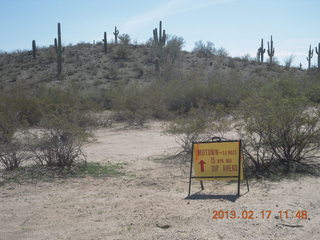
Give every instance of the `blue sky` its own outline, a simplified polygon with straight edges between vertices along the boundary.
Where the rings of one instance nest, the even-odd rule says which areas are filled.
[[[31,49],[31,43],[34,38],[39,46],[47,46],[52,43],[57,33],[56,23],[61,21],[62,29],[62,39],[64,44],[84,42],[90,42],[103,39],[103,31],[107,31],[109,40],[113,35],[114,26],[118,27],[121,33],[128,33],[134,41],[141,43],[149,39],[152,35],[152,29],[158,26],[159,20],[163,20],[163,26],[168,34],[184,37],[185,43],[184,49],[190,51],[198,40],[209,41],[213,42],[217,48],[224,47],[231,56],[242,56],[249,53],[254,58],[260,43],[260,39],[264,37],[265,47],[272,33],[275,47],[275,55],[282,64],[284,59],[291,54],[295,55],[294,63],[297,67],[301,61],[303,67],[307,65],[306,57],[310,43],[314,48],[320,41],[320,16],[319,12],[320,6],[320,0],[151,0],[46,0],[0,0],[0,7],[1,11],[0,20],[1,35],[0,40],[0,49],[4,51],[11,51],[19,49]],[[316,65],[317,57],[315,52],[311,63]]]

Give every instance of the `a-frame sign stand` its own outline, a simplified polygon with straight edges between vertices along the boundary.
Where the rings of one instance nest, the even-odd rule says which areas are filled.
[[[203,180],[237,180],[238,184],[237,191],[237,196],[240,196],[240,183],[243,178],[244,165],[242,159],[242,155],[241,140],[226,140],[222,141],[220,137],[213,137],[212,141],[204,142],[192,142],[192,155],[190,165],[189,187],[188,196],[189,197],[191,193],[191,183],[192,179],[200,180],[200,185],[202,190],[204,190]],[[249,185],[248,180],[246,174],[245,177],[248,193],[249,191]],[[209,170],[206,171],[205,172],[204,165],[209,165]],[[201,166],[199,167],[194,166],[194,163],[197,163]],[[195,176],[192,175],[194,169],[195,173]],[[211,172],[210,170],[211,165]]]

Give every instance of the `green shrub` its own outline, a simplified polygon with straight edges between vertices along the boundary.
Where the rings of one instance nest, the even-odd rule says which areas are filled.
[[[86,130],[96,121],[89,112],[95,109],[93,104],[86,97],[82,98],[76,91],[56,89],[42,89],[37,92],[30,90],[24,90],[12,89],[8,93],[0,95],[0,162],[7,169],[19,168],[20,164],[31,157],[26,153],[27,149],[38,164],[63,167],[71,167],[76,161],[85,160],[85,156],[82,151],[82,146],[85,140],[88,135]],[[25,133],[29,140],[25,144],[23,139],[19,139],[16,135],[24,128],[31,126],[39,126],[44,130],[39,134]]]
[[[142,126],[151,116],[151,107],[150,109],[151,104],[148,98],[148,89],[146,88],[134,85],[132,86],[128,85],[127,87],[122,85],[110,92],[111,96],[112,108],[115,114],[115,119],[119,121],[125,121],[131,125],[138,125]]]
[[[129,58],[131,54],[131,50],[129,46],[129,45],[122,44],[118,44],[115,46],[114,55],[114,59],[119,60],[119,59],[121,60],[125,60]]]
[[[5,105],[9,103],[2,100],[4,100],[3,96],[0,101],[0,144],[10,142],[15,132],[18,128],[19,123],[16,118],[16,115],[14,109],[10,110],[9,106],[11,105]]]
[[[168,39],[164,49],[165,53],[165,58],[172,64],[174,64],[179,57],[180,57],[182,48],[184,44],[184,39],[181,37],[173,36]]]
[[[253,164],[257,172],[268,171],[272,167],[282,167],[288,172],[295,169],[304,161],[317,157],[319,153],[320,141],[319,115],[310,108],[306,108],[307,104],[306,99],[302,97],[284,81],[280,81],[275,84],[271,85],[258,95],[243,102],[242,107],[242,116],[244,121],[241,134],[244,141],[244,151],[245,155]]]
[[[77,121],[74,122],[70,120],[74,115],[69,108],[64,109],[64,106],[59,106],[59,108],[49,114],[46,114],[42,122],[43,131],[39,133],[30,135],[28,144],[29,150],[33,154],[34,160],[37,164],[43,165],[63,167],[71,167],[78,162],[84,161],[86,160],[86,156],[82,150],[82,147],[88,136],[88,134],[83,127],[79,126]]]
[[[30,140],[29,145],[29,151],[32,152],[35,163],[42,165],[64,167],[71,167],[78,163],[86,160],[86,156],[82,150],[82,148],[84,141],[83,133],[81,131],[59,128],[54,129],[50,129],[46,131],[39,136],[34,135]]]
[[[180,153],[190,155],[192,152],[192,142],[201,140],[201,134],[206,130],[208,122],[207,116],[204,112],[199,109],[191,109],[188,114],[178,117],[173,121],[172,121],[167,130],[170,133],[175,135],[177,143],[181,146],[182,150]]]
[[[192,108],[188,113],[177,116],[169,125],[167,129],[168,133],[175,135],[177,143],[181,146],[182,150],[180,153],[183,153],[189,155],[192,153],[192,142],[197,141],[210,141],[214,137],[224,137],[225,133],[230,130],[232,120],[231,120],[229,115],[224,106],[220,105],[213,107],[206,105],[202,105],[197,108]]]

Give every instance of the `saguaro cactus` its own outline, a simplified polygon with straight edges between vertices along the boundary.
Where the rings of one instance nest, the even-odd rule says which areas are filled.
[[[36,59],[36,42],[34,39],[32,42],[32,49],[33,59]]]
[[[102,40],[104,43],[104,52],[107,53],[107,34],[108,33],[104,32],[104,39]]]
[[[113,33],[115,36],[115,44],[117,44],[117,40],[119,32],[119,31],[115,25],[115,31]]]
[[[61,30],[60,23],[58,23],[58,39],[55,38],[55,48],[57,56],[57,66],[58,74],[61,74],[62,68],[62,53],[64,52],[64,48],[62,48],[61,37]]]
[[[264,54],[266,50],[267,49],[264,49],[263,43],[263,39],[261,39],[261,45],[259,49],[258,50],[258,57],[259,55],[258,59],[259,57],[258,62],[259,62],[263,63],[264,59]]]
[[[306,57],[306,58],[308,62],[308,69],[312,68],[311,67],[311,60],[313,56],[313,49],[311,49],[311,45],[309,46],[308,57]]]
[[[320,43],[318,43],[318,47],[319,48],[315,47],[316,53],[318,56],[318,69],[320,69]]]
[[[267,50],[268,53],[270,64],[272,64],[273,60],[272,60],[274,55],[275,49],[273,46],[272,34],[271,37],[270,45],[268,41],[268,45],[268,52]]]
[[[155,44],[159,46],[159,47],[163,47],[165,45],[166,39],[166,34],[164,29],[162,32],[162,21],[160,21],[159,24],[159,36],[157,30],[157,29],[156,27],[153,31],[153,35]]]

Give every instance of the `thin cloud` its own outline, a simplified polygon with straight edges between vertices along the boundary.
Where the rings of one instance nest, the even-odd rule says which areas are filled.
[[[209,6],[216,5],[224,4],[234,2],[240,0],[203,0],[199,1],[191,0],[168,0],[165,4],[160,6],[160,7],[149,10],[149,11],[134,17],[124,24],[124,31],[129,32],[145,25],[152,21],[158,20],[165,17],[191,11],[198,9],[204,8]]]

